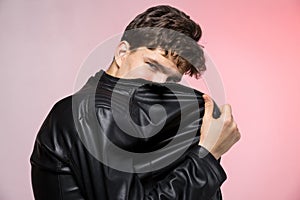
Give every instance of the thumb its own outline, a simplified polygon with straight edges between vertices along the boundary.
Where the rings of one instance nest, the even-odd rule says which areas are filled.
[[[204,117],[212,117],[213,110],[214,104],[212,99],[206,94],[205,94],[201,97],[203,97],[205,104],[205,108]]]

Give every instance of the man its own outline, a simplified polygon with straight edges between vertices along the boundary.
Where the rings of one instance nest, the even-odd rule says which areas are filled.
[[[55,104],[45,120],[37,136],[33,152],[31,156],[32,172],[32,183],[35,199],[182,199],[221,199],[220,187],[227,176],[217,160],[234,145],[240,139],[240,134],[233,119],[230,106],[226,105],[221,106],[219,115],[217,119],[213,118],[219,110],[210,97],[200,92],[175,83],[179,81],[184,73],[198,77],[205,69],[205,62],[202,49],[195,43],[201,38],[201,28],[181,11],[169,6],[156,6],[149,9],[137,16],[128,26],[115,52],[114,59],[108,70],[98,72],[95,76],[90,78],[83,88],[75,94],[64,99]],[[205,103],[205,113],[203,108]]]

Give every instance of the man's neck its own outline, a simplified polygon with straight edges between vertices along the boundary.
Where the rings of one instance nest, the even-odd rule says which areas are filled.
[[[116,65],[114,61],[106,71],[106,73],[112,76],[115,76],[115,78],[118,70],[118,67]]]

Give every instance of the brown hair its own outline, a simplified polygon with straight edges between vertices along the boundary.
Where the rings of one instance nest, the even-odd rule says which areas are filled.
[[[195,76],[197,80],[206,69],[204,53],[200,45],[197,43],[201,37],[202,33],[200,26],[192,20],[183,12],[173,7],[166,5],[161,5],[159,6],[151,7],[144,12],[136,16],[128,25],[125,30],[121,40],[125,40],[130,44],[130,48],[133,49],[144,46],[150,49],[154,49],[160,47],[165,50],[165,56],[173,60],[182,74],[187,74],[191,76]]]

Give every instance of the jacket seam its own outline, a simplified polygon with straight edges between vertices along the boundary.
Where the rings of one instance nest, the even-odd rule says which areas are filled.
[[[57,175],[58,180],[58,184],[60,196],[60,198],[58,199],[63,200],[63,198],[62,194],[63,196],[62,191],[62,186],[60,178],[60,175]]]

